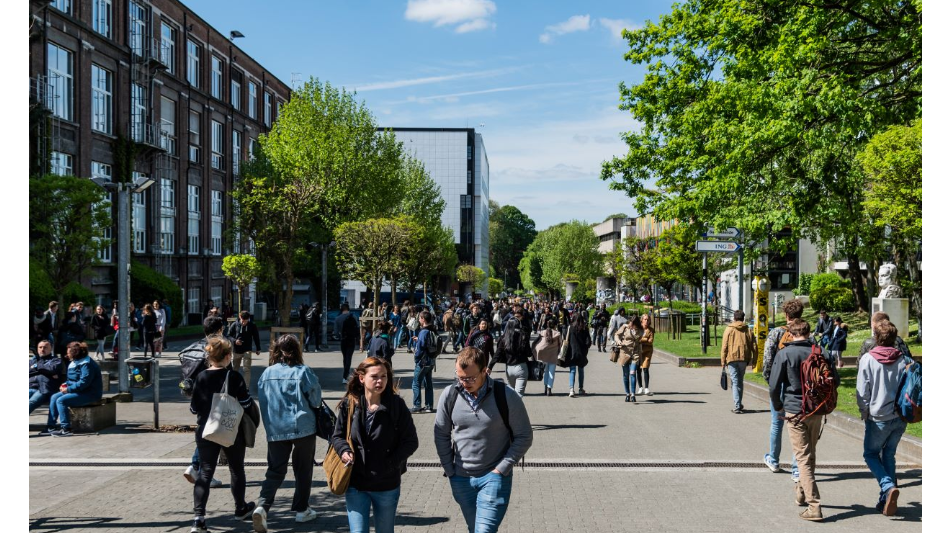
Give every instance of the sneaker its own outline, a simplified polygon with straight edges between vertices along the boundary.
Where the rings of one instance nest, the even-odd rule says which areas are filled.
[[[204,518],[195,518],[190,533],[207,533],[207,529],[206,527]]]
[[[649,396],[653,396],[653,393],[646,387],[645,386],[643,394]]]
[[[435,413],[436,411],[431,407],[425,407],[423,410],[424,413]]]
[[[627,403],[631,401],[631,396],[630,394],[626,394],[624,402],[625,401]]]
[[[295,518],[295,522],[300,523],[308,522],[313,520],[318,517],[318,513],[311,508],[307,508],[304,512],[297,512]]]
[[[53,435],[51,434],[59,429],[55,427],[54,427],[50,427],[38,433],[38,436],[48,436]]]
[[[420,407],[414,407],[410,409],[411,414],[419,414],[424,412],[424,409]]]
[[[575,390],[570,388],[568,395],[571,399],[572,398],[576,397]]]
[[[808,508],[803,511],[799,514],[800,518],[811,521],[822,521],[823,517],[822,513],[819,507],[815,508],[817,509]]]
[[[799,481],[799,473],[798,471],[791,474],[791,478],[794,483],[798,483]]]
[[[256,533],[267,533],[267,512],[261,503],[259,501],[259,505],[255,508],[252,515],[253,529]]]
[[[734,407],[736,408],[732,409],[732,413],[737,414],[741,414],[743,409]]]
[[[189,483],[194,484],[198,477],[199,473],[192,465],[190,465],[186,470],[183,475]]]
[[[209,487],[212,488],[219,488],[223,486],[223,482],[222,481],[218,479],[213,478],[210,480]]]
[[[886,497],[884,501],[884,507],[882,513],[886,516],[892,516],[896,513],[898,504],[899,490],[894,487],[887,492]]]
[[[586,395],[586,393],[585,389],[581,388],[580,388],[578,392],[578,394],[579,396]]]
[[[806,500],[805,493],[801,485],[800,486],[798,482],[795,486],[795,503],[799,506],[807,506]]]
[[[54,437],[69,437],[74,435],[69,428],[62,428],[62,429],[51,431],[50,435]]]
[[[255,502],[246,502],[242,508],[236,510],[234,515],[235,519],[241,521],[245,520],[250,517],[256,508]]]
[[[638,387],[635,394],[638,395],[643,395],[643,393],[644,389],[642,387]]]
[[[765,454],[763,461],[770,471],[774,473],[779,473],[780,469],[779,465],[770,460],[769,454]]]
[[[347,384],[348,380],[347,382],[347,379],[342,379],[342,384]]]

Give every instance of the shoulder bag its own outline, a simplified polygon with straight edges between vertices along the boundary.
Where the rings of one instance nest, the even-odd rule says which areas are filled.
[[[353,466],[353,462],[349,463],[345,463],[339,455],[333,445],[329,445],[328,450],[323,462],[323,466],[326,476],[328,487],[332,493],[339,496],[344,494],[348,488]],[[346,440],[353,454],[355,453],[351,439],[351,428],[353,423],[354,403],[348,399],[348,407],[346,425]]]
[[[222,391],[213,395],[210,413],[202,435],[204,439],[217,443],[224,447],[229,447],[233,445],[239,430],[239,426],[243,415],[243,409],[236,398],[228,394],[228,385],[231,371],[227,370]]]
[[[565,365],[569,350],[570,350],[570,339],[572,335],[571,327],[569,328],[566,335],[566,338],[563,342],[559,353],[558,360],[559,364],[564,367]]]

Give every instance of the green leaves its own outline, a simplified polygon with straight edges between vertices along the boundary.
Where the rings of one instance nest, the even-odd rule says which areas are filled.
[[[490,211],[490,259],[491,271],[508,281],[519,279],[519,264],[526,249],[533,240],[537,234],[534,221],[515,207],[510,205],[500,206],[491,200]]]
[[[588,280],[593,280],[602,273],[602,257],[598,250],[598,239],[588,224],[584,222],[575,220],[553,226],[539,233],[527,249],[519,267],[523,285],[538,292],[551,293],[563,292],[565,280],[577,281],[582,284]]]
[[[222,263],[222,270],[226,277],[236,284],[240,291],[249,286],[261,272],[260,266],[256,257],[252,255],[242,254],[224,256]],[[241,312],[241,304],[242,298],[239,297],[238,301],[239,307],[238,311]]]

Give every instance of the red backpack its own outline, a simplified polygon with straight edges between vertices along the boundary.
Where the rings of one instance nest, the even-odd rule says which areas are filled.
[[[801,413],[788,418],[792,422],[799,422],[813,415],[828,415],[836,409],[838,394],[833,371],[828,361],[823,355],[822,349],[818,345],[813,345],[809,356],[800,364],[802,392],[802,400]]]

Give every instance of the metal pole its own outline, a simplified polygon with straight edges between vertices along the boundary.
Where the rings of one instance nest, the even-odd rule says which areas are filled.
[[[701,342],[702,354],[707,354],[707,314],[708,290],[708,276],[707,253],[702,253],[702,263],[703,293],[702,305],[701,326]]]
[[[152,377],[153,381],[152,385],[153,389],[154,423],[154,429],[159,430],[159,422],[160,384],[160,367],[158,358],[153,358],[153,373]]]
[[[746,313],[746,309],[744,297],[744,248],[743,235],[742,232],[739,236],[740,246],[738,253],[738,265],[737,269],[738,273],[738,308]]]
[[[130,345],[129,310],[130,288],[129,284],[131,232],[130,193],[129,185],[119,184],[117,192],[118,196],[118,252],[117,271],[119,326],[118,334],[119,350],[119,392],[124,393],[129,393],[129,384],[127,363]]]
[[[322,284],[323,288],[322,293],[322,313],[321,342],[322,348],[327,348],[327,322],[326,318],[328,309],[327,304],[327,244],[323,244],[321,248],[322,250]]]

